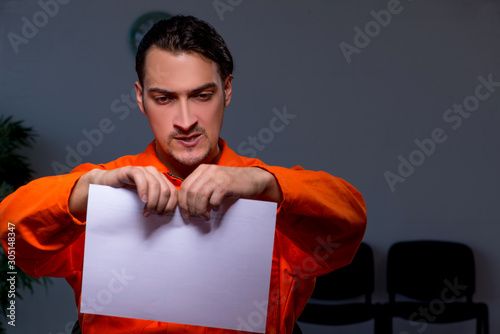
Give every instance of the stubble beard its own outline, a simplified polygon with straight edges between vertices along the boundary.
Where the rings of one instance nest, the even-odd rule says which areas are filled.
[[[198,150],[198,147],[191,147],[183,148],[185,151],[180,154],[176,153],[171,143],[175,141],[174,137],[181,134],[185,136],[185,133],[173,133],[169,135],[168,145],[167,148],[166,153],[168,157],[177,163],[183,166],[190,167],[196,166],[205,162],[209,157],[213,149],[213,146],[208,139],[205,129],[201,128],[197,128],[192,131],[197,132],[207,140],[208,146],[204,152],[200,155],[194,156],[191,155],[192,151]]]
[[[208,159],[209,156],[212,149],[212,145],[209,145],[209,146],[202,156],[188,156],[182,157],[178,155],[170,148],[166,152],[169,157],[174,161],[183,166],[189,167],[196,166],[203,163],[204,161]],[[194,149],[188,148],[188,153]]]

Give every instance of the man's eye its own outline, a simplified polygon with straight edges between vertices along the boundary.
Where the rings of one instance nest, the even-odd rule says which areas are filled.
[[[211,99],[213,95],[212,93],[201,93],[203,94],[199,94],[195,97],[200,101],[207,101]]]
[[[154,99],[157,103],[161,104],[165,104],[169,102],[170,102],[171,99],[169,97],[165,96],[156,96],[158,97],[154,97]]]

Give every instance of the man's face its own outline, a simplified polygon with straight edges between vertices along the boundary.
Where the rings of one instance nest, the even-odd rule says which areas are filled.
[[[230,76],[223,83],[219,74],[217,64],[202,58],[198,53],[185,53],[176,55],[158,48],[154,48],[148,51],[145,64],[145,74],[142,86],[136,81],[136,88],[137,100],[142,112],[147,116],[157,142],[156,151],[161,161],[176,175],[185,177],[201,163],[215,163],[220,155],[218,144],[219,135],[223,121],[224,109],[230,104],[232,77]]]

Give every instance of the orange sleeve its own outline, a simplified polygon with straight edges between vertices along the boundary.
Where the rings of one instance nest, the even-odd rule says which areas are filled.
[[[2,201],[0,205],[0,231],[2,246],[7,250],[7,234],[9,226],[14,227],[15,237],[16,264],[31,276],[39,277],[46,274],[36,271],[40,260],[48,260],[77,239],[84,230],[83,223],[77,220],[69,213],[68,200],[72,187],[83,173],[72,173],[67,175],[55,176],[41,178],[21,187]]]
[[[68,273],[72,273],[79,264],[73,259],[80,259],[78,252],[78,245],[71,249],[71,245],[83,242],[83,238],[79,239],[85,229],[85,223],[78,220],[70,213],[68,203],[71,192],[78,179],[87,172],[95,168],[106,169],[116,168],[129,164],[134,156],[125,156],[106,164],[95,165],[88,163],[80,165],[68,174],[44,177],[33,181],[21,187],[4,199],[0,204],[0,235],[2,246],[6,252],[8,248],[8,239],[9,225],[15,232],[15,248],[16,264],[28,274],[35,277],[47,276],[58,277],[67,277]]]
[[[85,229],[85,222],[78,221],[69,211],[68,202],[72,189],[80,177],[87,172],[96,168],[109,170],[131,164],[135,156],[125,156],[111,162],[97,165],[88,163],[77,166],[71,173],[62,175],[44,177],[33,181],[21,187],[4,199],[0,204],[0,237],[2,245],[5,251],[9,248],[8,239],[9,225],[15,232],[15,248],[16,264],[28,274],[35,277],[47,276],[58,277],[68,277],[80,264],[74,261],[80,260],[81,256],[78,243],[83,243],[82,235]]]
[[[28,274],[35,277],[47,276],[64,277],[69,270],[70,273],[74,269],[65,267],[72,265],[71,261],[59,261],[65,255],[61,253],[82,235],[85,223],[78,220],[70,213],[68,203],[71,192],[76,182],[83,174],[92,169],[102,167],[90,164],[83,164],[69,174],[45,177],[32,181],[26,185],[19,188],[0,203],[0,236],[3,249],[8,250],[8,235],[9,229],[15,233],[15,263]]]
[[[273,174],[281,187],[283,195],[283,201],[279,204],[277,219],[277,234],[280,241],[280,251],[282,256],[292,266],[291,270],[296,274],[309,278],[325,274],[350,263],[364,235],[367,222],[366,206],[362,195],[346,181],[323,172],[308,171],[299,166],[289,169],[281,167],[259,166]]]

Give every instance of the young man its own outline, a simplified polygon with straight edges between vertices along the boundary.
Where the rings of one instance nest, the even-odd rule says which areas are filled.
[[[178,16],[166,21],[160,21],[148,33],[140,44],[136,60],[136,68],[139,80],[135,85],[139,107],[150,123],[155,139],[140,155],[122,157],[110,163],[99,165],[85,164],[77,167],[70,174],[38,179],[19,189],[0,204],[0,217],[3,247],[7,247],[8,222],[16,224],[16,263],[30,275],[64,277],[74,289],[77,307],[80,301],[87,197],[90,183],[118,187],[135,187],[144,205],[143,215],[162,214],[179,207],[183,216],[199,216],[209,219],[211,213],[227,196],[277,202],[278,206],[266,327],[266,333],[291,333],[298,317],[313,290],[315,277],[349,264],[361,241],[366,227],[366,209],[362,196],[345,181],[322,172],[306,171],[299,167],[290,169],[268,166],[258,160],[239,156],[219,137],[225,109],[230,103],[232,95],[232,58],[224,41],[209,24],[190,16]],[[79,322],[83,333],[236,333],[228,330],[79,313]]]

